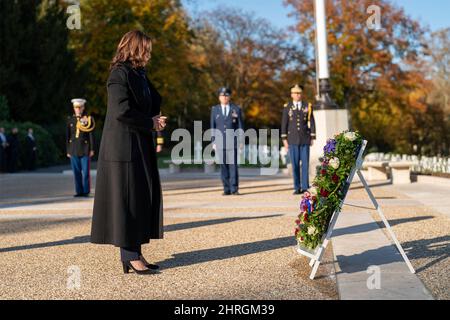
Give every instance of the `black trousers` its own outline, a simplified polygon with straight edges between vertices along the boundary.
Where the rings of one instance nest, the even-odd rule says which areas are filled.
[[[140,246],[132,247],[122,247],[120,248],[121,260],[122,262],[126,262],[135,261],[139,260],[141,255],[142,255],[141,246],[139,245]]]

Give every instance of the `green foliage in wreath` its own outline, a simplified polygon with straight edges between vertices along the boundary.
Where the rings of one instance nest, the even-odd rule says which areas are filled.
[[[363,139],[361,135],[357,132],[350,132],[346,131],[329,140],[324,148],[324,155],[320,160],[321,164],[311,190],[305,193],[300,204],[300,213],[296,222],[295,235],[299,244],[309,249],[314,249],[321,243],[323,235],[327,232],[329,223],[334,212],[338,209],[342,199],[345,197],[349,187],[347,181],[350,174],[355,164]]]

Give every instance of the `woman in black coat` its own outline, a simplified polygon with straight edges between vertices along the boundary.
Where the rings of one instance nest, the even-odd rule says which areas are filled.
[[[142,254],[141,245],[149,243],[150,239],[163,239],[163,207],[161,187],[154,144],[152,137],[152,132],[164,130],[166,117],[160,116],[161,97],[146,76],[144,67],[150,59],[151,51],[151,39],[140,31],[131,31],[123,36],[111,65],[110,75],[107,82],[108,106],[100,147],[91,236],[91,242],[97,244],[110,244],[120,248],[124,272],[127,273],[131,267],[137,274],[157,273],[158,266],[147,263]]]

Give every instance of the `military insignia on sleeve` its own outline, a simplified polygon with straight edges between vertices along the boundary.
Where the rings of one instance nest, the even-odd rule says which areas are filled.
[[[289,111],[289,117],[292,118],[293,116],[293,111],[292,107]]]

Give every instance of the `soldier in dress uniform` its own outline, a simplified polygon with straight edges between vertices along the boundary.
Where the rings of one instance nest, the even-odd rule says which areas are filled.
[[[67,136],[66,140],[67,156],[71,160],[71,164],[74,176],[76,192],[75,197],[88,197],[90,193],[90,158],[94,156],[94,138],[93,131],[95,128],[95,123],[93,118],[85,113],[85,106],[86,100],[82,99],[73,99],[72,101],[74,112],[72,116],[68,117],[67,126]]]
[[[310,149],[316,137],[315,123],[312,104],[302,99],[303,88],[297,84],[291,88],[291,93],[292,101],[284,105],[281,130],[281,135],[283,142],[285,148],[289,150],[290,159],[291,159],[294,182],[294,194],[301,194],[309,188],[309,159]],[[300,160],[302,164],[300,173]]]
[[[212,140],[214,144],[215,151],[221,166],[221,177],[224,189],[223,195],[239,195],[239,187],[238,164],[237,160],[238,156],[238,147],[239,133],[235,131],[243,128],[242,112],[240,107],[230,102],[231,100],[231,90],[224,87],[218,90],[220,104],[212,107],[211,114],[211,129],[215,129],[216,133],[213,132]],[[227,139],[227,130],[230,130],[229,133],[233,132],[233,140]]]

